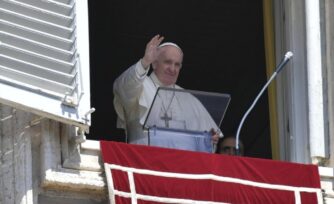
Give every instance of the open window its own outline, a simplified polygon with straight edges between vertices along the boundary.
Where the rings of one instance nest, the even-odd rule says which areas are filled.
[[[0,7],[0,103],[5,104],[31,112],[52,119],[77,126],[87,130],[90,125],[90,93],[89,70],[88,6],[86,0],[74,1],[76,0],[0,0]]]

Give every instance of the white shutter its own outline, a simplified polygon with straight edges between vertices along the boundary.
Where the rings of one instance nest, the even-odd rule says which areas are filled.
[[[88,15],[88,4],[86,0],[0,0],[0,102],[15,107],[22,108],[40,115],[64,122],[76,125],[87,129],[90,124],[90,115],[88,113],[90,109],[90,104],[89,61]]]

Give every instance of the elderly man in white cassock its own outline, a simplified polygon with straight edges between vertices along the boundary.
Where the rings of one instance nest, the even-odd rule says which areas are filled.
[[[114,106],[118,116],[117,123],[117,127],[125,130],[127,137],[127,142],[134,144],[148,144],[148,137],[147,132],[142,128],[157,91],[158,87],[168,87],[176,89],[183,89],[176,84],[182,66],[183,56],[183,52],[179,46],[171,42],[161,43],[165,37],[156,34],[148,43],[143,58],[129,68],[124,72],[115,80],[113,88],[114,94]],[[221,134],[216,124],[200,102],[196,98],[192,97],[178,98],[175,94],[171,97],[158,96],[162,100],[161,109],[153,110],[150,111],[158,111],[158,113],[152,113],[162,117],[156,119],[167,124],[172,123],[176,124],[180,123],[185,128],[200,131],[206,131],[210,133],[212,145],[216,144]],[[166,138],[157,144],[159,146],[180,149],[196,151],[195,143],[188,139],[180,138],[176,139],[174,138]],[[152,73],[148,76],[150,65],[153,69]]]

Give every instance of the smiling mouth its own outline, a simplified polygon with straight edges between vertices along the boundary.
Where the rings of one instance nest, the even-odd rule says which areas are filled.
[[[167,76],[169,76],[173,77],[177,74],[171,73],[166,73]]]

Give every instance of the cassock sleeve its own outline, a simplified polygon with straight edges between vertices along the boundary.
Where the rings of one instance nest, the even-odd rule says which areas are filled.
[[[142,65],[140,60],[135,64],[133,65],[120,75],[115,81],[113,85],[114,99],[114,105],[116,112],[118,116],[117,123],[117,128],[125,128],[125,108],[131,108],[137,104],[138,99],[141,95],[143,90],[143,83],[146,77],[148,70],[149,69],[145,70]]]

